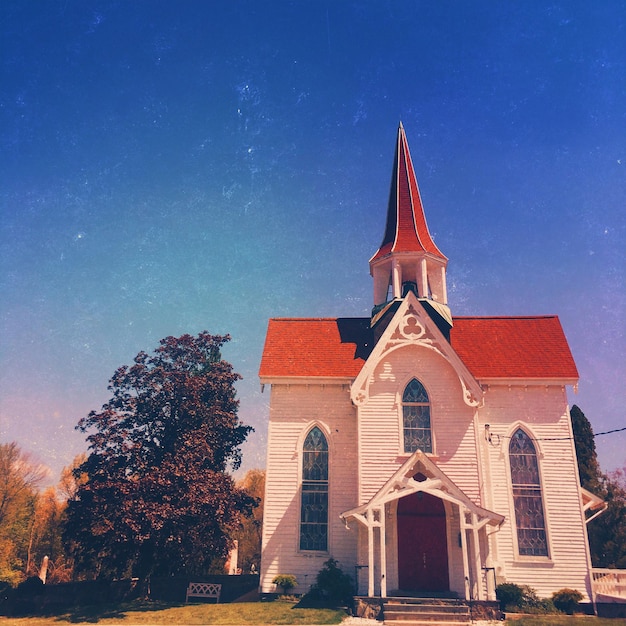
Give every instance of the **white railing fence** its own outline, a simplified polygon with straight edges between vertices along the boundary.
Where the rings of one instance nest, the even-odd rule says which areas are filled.
[[[626,599],[626,569],[598,569],[594,568],[592,571],[593,581],[593,587],[595,594],[600,594],[604,596],[609,596],[617,598],[622,598]]]

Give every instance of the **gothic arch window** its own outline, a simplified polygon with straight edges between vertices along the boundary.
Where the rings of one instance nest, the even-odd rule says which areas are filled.
[[[326,551],[328,547],[328,488],[329,482],[328,461],[329,457],[327,440],[320,428],[315,425],[309,432],[304,440],[302,458],[301,512],[300,517],[300,550]]]
[[[538,462],[535,446],[527,433],[519,427],[514,433],[509,444],[509,457],[517,533],[518,553],[523,556],[548,556],[547,539]]]
[[[404,452],[411,453],[419,449],[428,453],[432,453],[432,436],[430,420],[430,403],[428,395],[422,383],[414,377],[405,387],[402,398],[403,429],[404,435]]]

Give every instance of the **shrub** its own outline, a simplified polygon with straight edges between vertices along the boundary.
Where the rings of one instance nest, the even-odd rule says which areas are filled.
[[[540,600],[535,589],[527,585],[522,585],[521,588],[522,594],[522,598],[521,607],[524,609],[529,609],[538,607],[541,601]]]
[[[513,583],[504,583],[496,587],[496,594],[497,598],[500,602],[501,610],[506,610],[510,612],[516,612],[520,611],[531,614],[548,614],[557,612],[551,598],[539,598],[535,589],[527,585],[520,586]]]
[[[16,596],[21,597],[34,596],[43,594],[44,588],[44,584],[38,576],[31,576],[17,586],[15,592]]]
[[[523,603],[524,593],[522,587],[513,583],[502,583],[496,587],[496,596],[503,611],[508,607],[517,608],[521,608]]]
[[[275,576],[272,583],[282,588],[283,592],[285,595],[289,594],[289,591],[297,586],[297,580],[295,576],[291,574],[280,574]]]
[[[315,583],[299,605],[302,607],[322,607],[333,608],[345,606],[351,608],[353,603],[353,582],[350,576],[344,573],[339,567],[337,561],[331,558],[325,562],[323,567],[318,573]]]
[[[521,611],[532,614],[538,614],[557,613],[551,599],[543,599],[539,597],[535,589],[527,585],[521,586],[522,596]]]
[[[537,609],[537,613],[547,614],[552,613],[558,613],[551,598],[544,598],[540,599],[538,608]]]
[[[559,610],[571,616],[584,596],[579,591],[574,589],[564,588],[552,594],[552,599],[554,606]]]

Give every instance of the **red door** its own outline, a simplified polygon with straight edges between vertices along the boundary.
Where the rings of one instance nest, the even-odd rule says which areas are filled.
[[[398,503],[397,516],[398,542],[398,566],[399,586],[400,590],[429,591],[449,591],[449,583],[445,509],[442,500],[429,494],[419,492],[400,499]]]

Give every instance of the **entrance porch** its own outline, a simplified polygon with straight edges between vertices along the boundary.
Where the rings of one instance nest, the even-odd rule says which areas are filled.
[[[495,575],[491,567],[490,546],[487,529],[497,530],[504,518],[500,515],[477,506],[421,451],[416,451],[366,504],[341,514],[345,524],[355,519],[359,524],[359,562],[357,573],[359,593],[372,597],[448,594],[466,600],[495,600]]]

